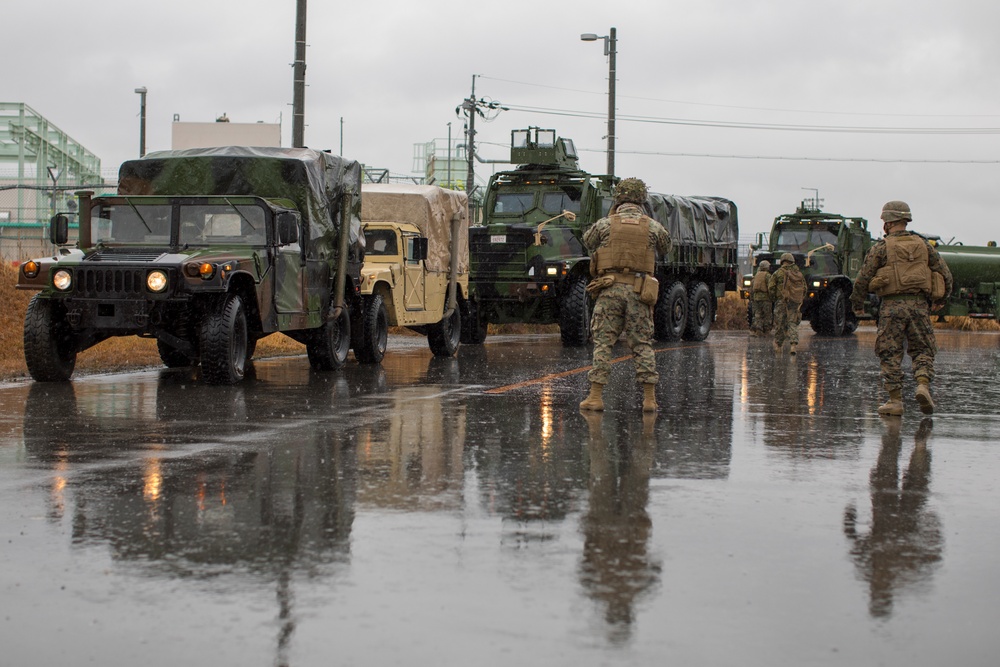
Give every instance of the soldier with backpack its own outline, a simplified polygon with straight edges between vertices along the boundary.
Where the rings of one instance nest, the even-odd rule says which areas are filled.
[[[780,256],[780,265],[771,278],[769,286],[769,294],[774,304],[775,339],[773,345],[776,353],[782,353],[784,343],[789,342],[789,355],[795,355],[798,341],[798,327],[801,322],[801,307],[805,294],[805,278],[798,267],[792,254],[786,252]]]

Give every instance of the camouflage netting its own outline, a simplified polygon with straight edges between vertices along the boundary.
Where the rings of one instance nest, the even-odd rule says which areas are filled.
[[[715,247],[735,247],[738,242],[738,228],[737,207],[732,201],[717,197],[685,197],[652,193],[649,198],[653,213],[652,217],[664,225],[669,232],[675,246],[689,245]]]
[[[468,237],[469,217],[466,193],[428,185],[394,184],[364,184],[362,188],[362,200],[361,217],[364,222],[394,222],[415,224],[428,239],[428,255],[425,265],[428,270],[434,272],[450,272],[452,218],[456,213],[460,216],[459,257],[458,270],[461,275],[469,272],[469,246]]]
[[[360,195],[361,171],[359,163],[330,154],[306,148],[283,148],[227,146],[153,152],[140,159],[123,162],[119,172],[119,195],[250,195],[270,199],[287,199],[293,201],[308,220],[310,241],[326,237],[325,245],[335,247],[340,221],[341,200],[344,195],[351,195],[351,243],[357,253],[363,248],[360,219]],[[310,242],[306,251],[311,257],[316,251],[317,244]]]

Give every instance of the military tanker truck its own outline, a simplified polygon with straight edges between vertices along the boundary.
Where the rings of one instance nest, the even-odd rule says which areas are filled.
[[[489,323],[558,324],[563,345],[580,347],[590,340],[591,302],[584,289],[591,278],[589,256],[581,240],[585,229],[610,212],[615,177],[582,172],[572,140],[557,136],[555,130],[532,127],[511,132],[511,160],[518,168],[493,174],[487,186],[483,207],[484,225],[470,228],[470,291],[469,316],[463,320],[462,343],[483,343]],[[671,256],[657,259],[657,276],[662,284],[655,312],[657,340],[705,339],[714,320],[718,296],[737,287],[737,212],[734,203],[721,198],[651,195],[646,211],[668,228],[675,243]]]
[[[850,308],[849,299],[866,254],[873,244],[866,219],[821,211],[817,200],[803,200],[794,213],[779,215],[774,219],[770,233],[766,240],[763,234],[758,234],[756,243],[751,246],[753,252],[752,263],[755,269],[763,259],[769,261],[772,272],[778,269],[780,256],[785,253],[791,253],[806,279],[806,296],[801,308],[803,320],[807,320],[817,334],[829,336],[851,335],[858,327],[858,318]],[[740,292],[743,299],[748,299],[753,273],[743,276]],[[871,300],[868,305],[866,317],[873,317],[877,308],[877,301]],[[748,300],[748,320],[752,322],[752,308]]]
[[[941,316],[960,316],[995,320],[1000,319],[1000,248],[993,242],[986,246],[969,246],[958,243],[942,243],[934,237],[930,237],[941,257],[948,266],[953,278],[953,290],[943,309],[934,314]]]
[[[312,368],[331,371],[345,363],[351,343],[350,309],[356,309],[364,249],[360,218],[360,164],[311,149],[224,147],[155,152],[121,165],[117,195],[79,194],[79,241],[68,246],[68,215],[53,216],[49,239],[59,248],[53,256],[31,260],[20,265],[18,288],[39,290],[26,311],[23,352],[30,375],[37,381],[69,381],[78,353],[110,337],[134,335],[156,339],[160,358],[167,367],[200,365],[202,378],[211,385],[240,382],[259,338],[279,331],[305,345]]]

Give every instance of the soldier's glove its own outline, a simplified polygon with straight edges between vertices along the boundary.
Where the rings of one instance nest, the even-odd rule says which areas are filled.
[[[862,303],[854,302],[852,300],[852,309],[855,315],[861,316],[865,314],[863,301]]]
[[[615,283],[615,279],[613,275],[605,275],[591,281],[586,287],[587,294],[593,298],[596,298],[599,293]]]
[[[945,305],[945,300],[938,300],[931,302],[930,309],[932,312],[936,312],[942,309]]]

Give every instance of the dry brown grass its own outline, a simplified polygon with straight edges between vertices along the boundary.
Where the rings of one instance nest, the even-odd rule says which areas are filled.
[[[747,305],[748,301],[740,298],[737,292],[727,292],[724,297],[718,300],[717,316],[713,328],[721,330],[749,330],[749,325],[747,319]]]

